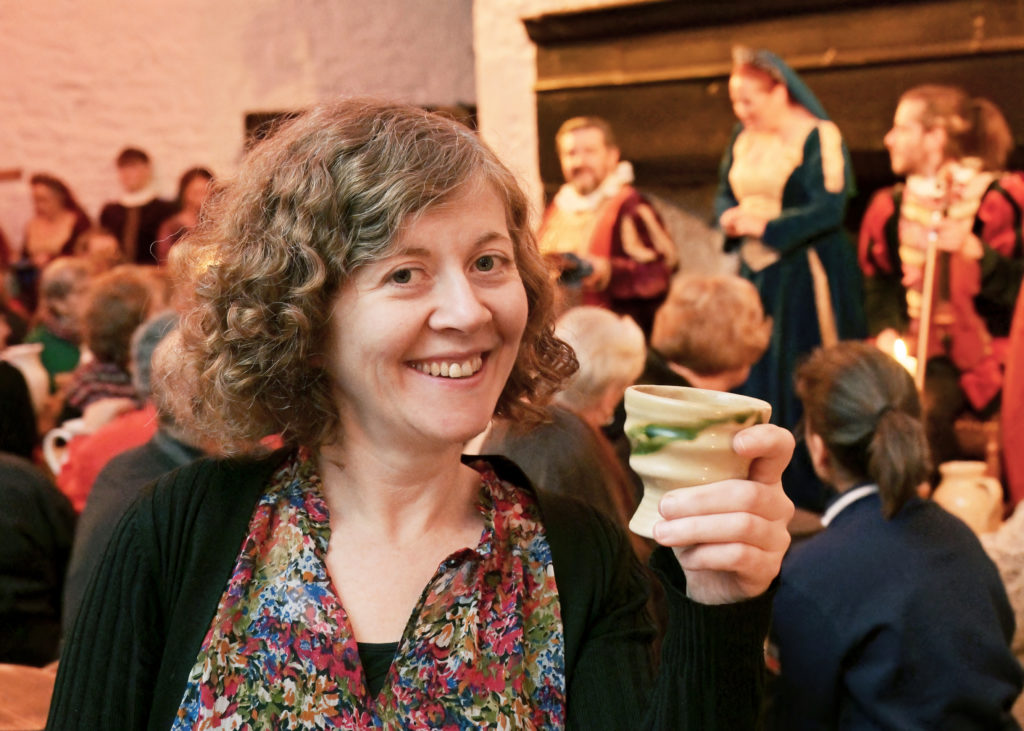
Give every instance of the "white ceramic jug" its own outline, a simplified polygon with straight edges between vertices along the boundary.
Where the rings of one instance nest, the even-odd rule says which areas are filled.
[[[67,458],[68,445],[75,436],[87,434],[91,431],[88,427],[84,418],[77,418],[66,421],[60,426],[50,430],[44,436],[42,442],[42,450],[44,458],[53,475],[58,475]]]
[[[941,480],[933,495],[934,501],[962,520],[978,534],[993,531],[1000,525],[1003,501],[1003,490],[999,480],[985,474],[987,465],[982,461],[950,461],[940,464]]]

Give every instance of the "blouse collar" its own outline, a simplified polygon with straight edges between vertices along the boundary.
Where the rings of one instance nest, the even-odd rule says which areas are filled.
[[[868,484],[852,488],[837,498],[827,509],[821,518],[821,524],[827,528],[840,512],[853,503],[870,495],[878,493],[880,488],[875,484]]]

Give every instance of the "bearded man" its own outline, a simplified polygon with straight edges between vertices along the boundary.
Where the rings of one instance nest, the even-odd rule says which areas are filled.
[[[558,267],[566,307],[576,304],[598,305],[632,317],[649,337],[655,312],[666,296],[677,261],[677,249],[660,218],[651,205],[633,186],[633,166],[622,160],[610,124],[598,117],[574,117],[563,123],[556,136],[556,145],[565,182],[546,211],[538,236],[540,248]]]

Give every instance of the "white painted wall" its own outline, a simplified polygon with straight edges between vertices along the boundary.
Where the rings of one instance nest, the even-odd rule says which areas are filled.
[[[202,163],[222,175],[232,173],[242,150],[245,112],[293,109],[339,94],[375,94],[433,106],[476,102],[471,0],[0,0],[0,169],[22,168],[22,181],[0,182],[0,226],[17,248],[31,208],[26,177],[40,170],[54,173],[69,183],[90,215],[96,215],[101,204],[119,193],[113,159],[127,143],[145,148],[153,157],[158,189],[169,198],[175,194],[180,172]]]

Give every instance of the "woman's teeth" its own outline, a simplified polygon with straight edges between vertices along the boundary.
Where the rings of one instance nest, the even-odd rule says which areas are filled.
[[[463,378],[471,376],[480,370],[482,366],[482,356],[476,356],[461,362],[452,362],[442,361],[414,363],[413,367],[424,374],[452,378]]]

